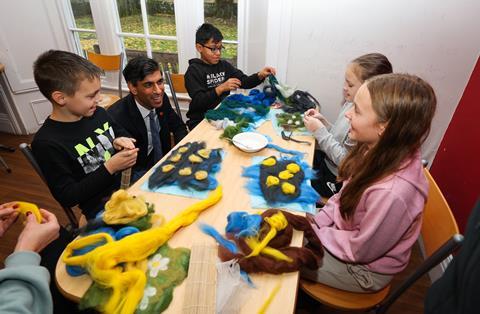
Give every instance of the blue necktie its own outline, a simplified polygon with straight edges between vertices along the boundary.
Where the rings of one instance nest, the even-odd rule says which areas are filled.
[[[162,155],[162,151],[159,132],[161,132],[160,131],[159,127],[155,120],[155,110],[151,110],[149,114],[150,128],[152,140],[152,144],[153,148],[152,150],[154,154],[154,164],[155,164],[161,159]]]

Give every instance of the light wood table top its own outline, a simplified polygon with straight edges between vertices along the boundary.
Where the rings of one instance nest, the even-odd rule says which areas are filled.
[[[208,209],[200,215],[197,221],[206,223],[211,225],[223,234],[227,222],[226,218],[229,213],[235,211],[248,211],[252,213],[258,213],[250,205],[250,197],[244,186],[247,179],[241,176],[242,167],[252,165],[252,156],[269,156],[278,153],[274,150],[266,149],[256,153],[246,153],[239,150],[225,140],[219,140],[221,132],[204,120],[177,145],[178,146],[190,141],[205,141],[208,148],[223,148],[226,153],[219,172],[216,177],[219,183],[223,188],[223,198],[214,206]],[[249,289],[248,301],[242,308],[242,313],[257,313],[277,284],[281,281],[281,287],[268,308],[268,313],[293,313],[295,304],[298,281],[298,272],[280,275],[262,274],[251,275],[252,279],[258,289]],[[151,170],[130,188],[129,192],[135,195],[143,195],[147,201],[155,204],[155,209],[165,217],[167,221],[173,218],[183,209],[200,200],[178,196],[143,191],[140,187],[150,176],[153,170]],[[71,277],[66,272],[64,263],[60,260],[57,264],[56,273],[57,284],[62,292],[68,297],[75,300],[81,298],[92,282],[89,276]],[[310,141],[312,145],[299,144],[291,141],[285,141],[275,133],[269,120],[256,130],[270,136],[274,143],[288,149],[293,149],[306,152],[305,159],[310,165],[313,161],[314,143],[313,137],[302,136],[297,138]],[[213,243],[213,239],[203,234],[195,223],[178,231],[168,242],[171,247],[191,247],[193,243],[206,242]],[[185,282],[175,288],[172,302],[164,313],[177,313],[181,312],[185,296]],[[303,233],[295,231],[292,240],[292,246],[302,246]]]

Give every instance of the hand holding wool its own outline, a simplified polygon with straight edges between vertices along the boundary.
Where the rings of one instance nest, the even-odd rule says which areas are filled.
[[[43,218],[42,223],[38,223],[34,215],[32,214],[27,215],[25,227],[19,237],[14,251],[28,251],[39,252],[59,236],[59,229],[60,227],[57,219],[55,215],[44,209],[39,209]]]

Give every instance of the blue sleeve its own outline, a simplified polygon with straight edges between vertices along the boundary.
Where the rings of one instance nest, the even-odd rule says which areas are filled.
[[[40,262],[40,256],[36,253],[29,251],[14,252],[5,260],[5,269],[0,270],[0,313],[53,313],[53,305],[49,287],[50,276],[46,268],[39,266]]]

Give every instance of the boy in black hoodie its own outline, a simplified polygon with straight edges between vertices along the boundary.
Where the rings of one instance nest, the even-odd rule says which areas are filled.
[[[275,69],[271,67],[265,67],[258,72],[248,76],[234,67],[226,61],[220,59],[223,47],[222,44],[223,36],[217,28],[208,23],[204,23],[198,29],[196,33],[196,48],[202,58],[196,58],[189,60],[189,66],[185,74],[185,84],[189,95],[192,99],[187,114],[188,119],[187,124],[190,130],[200,123],[203,118],[206,111],[214,108],[228,95],[230,91],[239,88],[249,89],[258,85],[270,74],[275,74]]]

